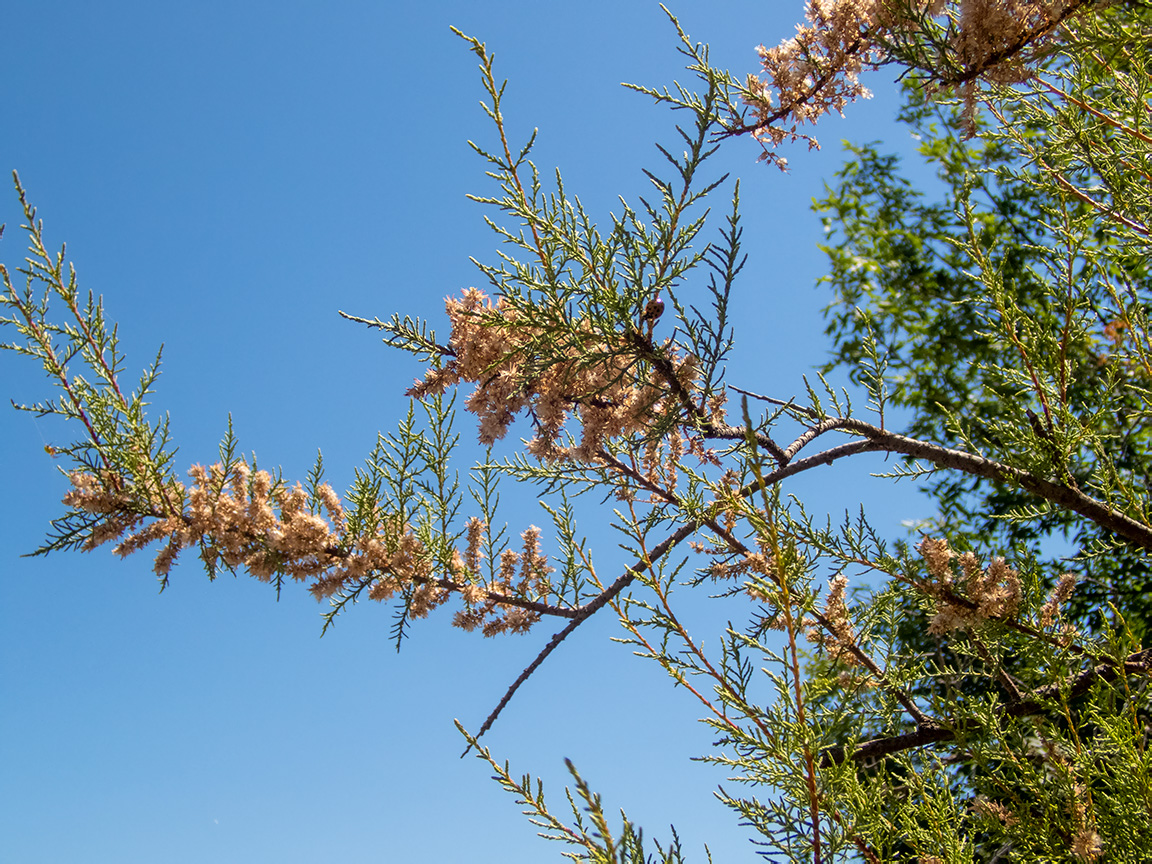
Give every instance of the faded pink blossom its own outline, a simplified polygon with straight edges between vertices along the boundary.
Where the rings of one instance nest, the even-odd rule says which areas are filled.
[[[586,463],[596,462],[605,440],[646,430],[665,407],[668,383],[658,380],[651,367],[642,376],[626,334],[620,333],[618,342],[610,344],[588,321],[577,322],[561,357],[548,354],[549,333],[526,318],[502,296],[494,301],[478,289],[468,288],[459,299],[448,297],[444,303],[453,329],[448,343],[453,355],[444,366],[430,369],[408,392],[417,398],[442,392],[448,387],[468,382],[476,385],[464,405],[479,418],[479,439],[487,445],[503,438],[518,414],[532,412],[536,434],[528,443],[528,452],[545,463],[567,458]],[[699,374],[698,363],[694,357],[679,358],[673,353],[673,373],[680,386],[691,388]],[[567,444],[568,423],[574,416],[580,424],[575,447]]]

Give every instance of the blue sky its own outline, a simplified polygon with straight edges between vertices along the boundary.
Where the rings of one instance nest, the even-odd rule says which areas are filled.
[[[335,313],[425,315],[444,330],[442,298],[478,281],[470,256],[491,261],[495,244],[468,192],[486,194],[484,167],[465,142],[489,140],[474,60],[449,24],[487,41],[508,84],[505,109],[514,135],[541,129],[534,158],[546,172],[560,165],[568,186],[599,216],[647,191],[640,169],[656,163],[653,141],[671,139],[673,118],[619,82],[662,85],[685,79],[671,28],[656,3],[284,2],[90,3],[45,1],[0,7],[6,49],[0,56],[0,169],[17,169],[54,245],[66,241],[82,287],[103,295],[135,374],[163,342],[165,362],[155,409],[170,412],[181,465],[212,461],[230,411],[243,448],[301,478],[321,447],[333,481],[343,487],[381,429],[392,427],[418,366]],[[5,860],[24,862],[220,862],[535,861],[554,855],[475,758],[462,759],[453,717],[474,729],[553,631],[546,621],[530,635],[487,640],[449,628],[447,612],[419,624],[398,657],[389,639],[390,610],[371,604],[355,609],[321,641],[318,605],[300,589],[275,597],[246,576],[209,583],[193,561],[180,566],[160,596],[146,555],[120,562],[107,551],[30,559],[66,485],[43,449],[71,435],[53,422],[0,411],[0,457],[8,491],[0,505],[0,814]],[[587,623],[524,688],[486,740],[498,757],[546,779],[553,804],[563,803],[563,757],[571,757],[611,810],[621,808],[660,838],[674,822],[693,861],[707,841],[718,861],[754,860],[753,847],[710,793],[723,778],[689,759],[710,744],[695,705],[611,638],[618,627],[606,617]],[[755,163],[756,149],[744,142],[726,144],[722,165],[742,176],[749,265],[735,301],[741,345],[730,381],[788,397],[823,354],[820,228],[807,203],[840,165],[838,138],[885,139],[906,148],[907,134],[892,124],[891,74],[870,81],[878,97],[825,124],[820,153],[792,152],[787,176]],[[789,36],[802,6],[713,0],[672,5],[690,35],[713,45],[713,60],[741,73],[755,69],[754,46]],[[868,479],[862,462],[791,488],[834,513],[870,500],[878,527],[897,535],[901,520],[925,516],[923,501]],[[38,369],[7,354],[0,358],[3,397],[32,402],[49,394]],[[0,191],[1,259],[12,268],[24,254],[15,194]],[[615,539],[594,518],[584,525],[606,569],[616,560]],[[511,520],[544,522],[530,498],[512,508]],[[704,609],[700,626],[723,619]]]

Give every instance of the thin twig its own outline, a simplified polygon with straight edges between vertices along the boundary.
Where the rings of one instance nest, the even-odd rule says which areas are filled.
[[[638,560],[594,599],[575,610],[572,621],[564,628],[555,634],[532,662],[522,672],[508,689],[496,707],[488,716],[475,737],[479,739],[493,724],[518,689],[535,671],[555,648],[559,646],[576,628],[614,598],[626,587],[631,584],[647,565],[644,560]],[[649,558],[658,559],[697,530],[699,525],[694,521],[687,524],[653,548]],[[469,752],[471,744],[462,756]]]

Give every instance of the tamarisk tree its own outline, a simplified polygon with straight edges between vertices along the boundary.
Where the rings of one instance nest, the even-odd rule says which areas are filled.
[[[531,777],[516,777],[479,742],[524,681],[593,614],[618,615],[626,640],[700,702],[717,743],[703,758],[725,768],[743,793],[719,792],[769,856],[798,861],[1140,860],[1152,836],[1152,790],[1147,749],[1146,560],[1152,545],[1147,452],[1152,346],[1148,315],[1151,18],[1136,4],[997,0],[811,0],[808,25],[776,48],[761,50],[762,72],[742,80],[710,64],[707,50],[676,27],[692,85],[633,89],[674,111],[680,122],[644,194],[599,226],[557,175],[549,182],[530,159],[532,143],[509,140],[501,84],[484,43],[464,36],[477,58],[494,144],[476,147],[497,190],[483,197],[500,252],[480,269],[487,284],[447,299],[448,337],[414,317],[353,318],[428,365],[396,430],[381,437],[343,496],[325,482],[321,462],[298,484],[245,458],[230,428],[212,465],[177,465],[167,422],[146,416],[157,364],[132,388],[121,378],[126,362],[100,300],[82,293],[63,253],[53,251],[17,179],[31,250],[24,267],[3,273],[7,348],[40,362],[58,393],[23,409],[72,421],[77,440],[52,447],[71,484],[40,553],[108,546],[120,557],[150,549],[162,585],[177,561],[195,555],[209,572],[243,571],[282,590],[301,582],[336,616],[362,599],[398,604],[400,630],[448,605],[455,626],[493,636],[552,624],[555,634],[467,741],[545,835],[563,843],[575,861],[683,861],[679,840],[652,843],[627,818],[618,827],[576,771],[570,816],[553,813]],[[858,75],[878,66],[904,67],[913,116],[946,181],[946,201],[928,207],[873,149],[861,147],[822,206],[831,232],[833,364],[847,366],[860,390],[836,390],[820,374],[784,385],[726,365],[738,334],[728,308],[744,263],[739,183],[714,173],[710,157],[734,140],[752,138],[766,161],[783,166],[782,146],[809,136],[805,125],[865,94]],[[834,524],[815,520],[788,491],[791,477],[866,453],[893,454],[889,477],[921,483],[941,504],[915,537],[886,538],[861,512]],[[673,591],[704,604],[708,592],[747,603],[747,621],[728,627],[708,654],[677,616]],[[619,572],[603,573],[575,522],[576,498],[591,492],[633,560]],[[453,465],[457,393],[487,446],[523,434],[521,449],[474,465],[463,488]],[[552,516],[551,534],[502,522],[498,483],[530,487]],[[906,427],[892,428],[890,407],[913,411]],[[1054,531],[1072,547],[1051,552]]]

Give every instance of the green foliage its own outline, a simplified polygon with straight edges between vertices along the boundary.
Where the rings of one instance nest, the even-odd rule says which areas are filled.
[[[575,791],[567,790],[567,802],[573,821],[571,827],[553,814],[547,806],[542,783],[525,774],[518,781],[511,773],[507,763],[501,764],[457,722],[457,727],[472,747],[477,748],[477,757],[487,762],[495,773],[493,778],[507,791],[515,796],[533,825],[541,829],[538,837],[570,846],[580,847],[581,851],[566,851],[561,854],[570,860],[592,862],[596,864],[681,864],[684,860],[679,839],[674,828],[667,849],[655,840],[649,848],[655,847],[655,854],[646,853],[643,831],[621,811],[621,829],[613,832],[601,802],[601,796],[593,792],[569,760],[565,763],[574,781]],[[704,849],[708,863],[713,859]]]
[[[934,201],[900,174],[899,160],[880,153],[875,144],[852,146],[853,158],[818,205],[830,240],[828,281],[836,293],[829,307],[827,332],[834,342],[828,369],[843,368],[859,379],[869,352],[880,352],[892,377],[891,403],[904,410],[910,435],[984,453],[1038,473],[1061,477],[1107,496],[1131,497],[1124,489],[1147,489],[1150,469],[1145,313],[1150,285],[1144,231],[1131,227],[1148,221],[1147,184],[1122,167],[1146,158],[1147,141],[1108,122],[1146,99],[1147,80],[1124,70],[1146,43],[1147,16],[1130,22],[1118,10],[1090,20],[1050,65],[1048,77],[1027,88],[1006,89],[977,138],[962,140],[962,106],[927,100],[911,86],[902,118],[920,142],[919,153],[935,168],[940,195]],[[938,503],[939,516],[925,529],[945,531],[1011,556],[1025,551],[1051,560],[1072,548],[1085,576],[1073,602],[1078,622],[1092,628],[1102,623],[1094,612],[1109,602],[1130,610],[1130,621],[1142,633],[1152,577],[1144,554],[1109,541],[1098,525],[1065,508],[1044,507],[1013,484],[942,471],[929,475],[923,489]],[[1070,565],[1055,560],[1047,567],[1051,579]],[[1070,97],[1058,100],[1050,88],[1062,88]],[[1104,200],[1069,190],[1093,189]],[[1099,170],[1128,179],[1103,179]],[[1144,44],[1132,32],[1142,26]]]
[[[13,328],[20,339],[0,347],[37,360],[60,392],[58,396],[30,405],[13,403],[15,408],[41,416],[54,415],[77,423],[83,435],[67,445],[47,447],[49,455],[65,459],[79,470],[99,475],[131,476],[151,495],[174,507],[180,505],[166,479],[174,456],[169,444],[168,417],[150,423],[144,414],[159,374],[160,354],[141,374],[137,388],[125,395],[119,382],[126,360],[120,351],[116,327],[105,320],[101,299],[80,293],[74,269],[66,261],[64,248],[53,254],[45,243],[42,226],[15,173],[13,177],[24,214],[30,252],[18,273],[26,277],[22,289],[13,284],[8,270],[0,264],[0,274],[5,290],[0,300],[5,312],[0,324]],[[54,521],[46,543],[36,551],[36,555],[64,549],[86,548],[100,520],[87,513],[74,511]],[[56,320],[55,307],[58,303],[64,306],[64,318]],[[85,371],[79,375],[70,371],[78,365]],[[125,514],[127,520],[149,511]]]

